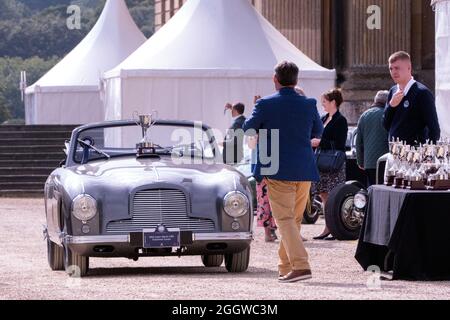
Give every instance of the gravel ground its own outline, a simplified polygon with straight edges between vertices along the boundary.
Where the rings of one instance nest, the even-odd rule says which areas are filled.
[[[134,299],[169,300],[174,299],[193,300],[246,300],[355,299],[369,300],[376,299],[450,299],[450,282],[381,282],[372,286],[366,285],[371,282],[371,274],[363,272],[353,257],[356,249],[357,242],[319,241],[308,241],[306,244],[313,270],[313,279],[295,284],[278,284],[277,279],[277,244],[266,244],[263,240],[263,229],[256,228],[256,239],[252,246],[250,268],[245,274],[228,274],[224,268],[205,269],[202,265],[200,257],[166,258],[145,258],[136,262],[126,259],[91,259],[91,271],[88,277],[81,279],[70,279],[62,272],[52,272],[47,265],[46,248],[42,233],[42,227],[45,222],[43,200],[39,199],[0,199],[0,299],[99,299],[103,300],[118,299]],[[309,239],[322,231],[324,220],[319,220],[318,224],[311,226],[304,226],[302,233]]]

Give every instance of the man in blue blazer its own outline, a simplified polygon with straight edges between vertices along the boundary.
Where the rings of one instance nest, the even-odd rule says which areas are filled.
[[[299,69],[294,63],[284,61],[276,66],[273,81],[278,92],[270,96],[258,100],[252,115],[245,123],[243,128],[247,135],[259,135],[258,150],[258,158],[253,175],[267,178],[270,204],[282,238],[280,243],[279,254],[279,281],[284,283],[310,279],[312,275],[307,253],[304,247],[300,234],[301,223],[309,195],[312,181],[319,181],[319,176],[311,144],[311,137],[321,137],[323,130],[323,125],[317,110],[315,99],[310,99],[298,94],[295,90],[298,81]]]

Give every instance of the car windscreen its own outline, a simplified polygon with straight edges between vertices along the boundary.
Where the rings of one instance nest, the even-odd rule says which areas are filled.
[[[141,142],[151,142],[155,148],[156,154],[161,155],[169,155],[199,157],[209,159],[214,159],[214,146],[210,135],[200,127],[171,125],[160,125],[156,124],[149,129],[144,139],[141,126],[135,125],[103,127],[93,127],[80,132],[77,138],[74,159],[76,163],[83,163],[104,158],[119,156],[136,154],[137,150],[137,145]]]

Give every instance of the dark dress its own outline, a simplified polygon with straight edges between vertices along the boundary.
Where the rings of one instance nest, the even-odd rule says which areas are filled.
[[[327,150],[331,149],[340,150],[345,152],[348,129],[347,119],[338,111],[333,117],[331,121],[327,124],[324,130],[319,147],[323,150]],[[343,167],[340,171],[333,173],[324,173],[320,172],[320,181],[314,186],[317,193],[328,193],[341,184],[345,183],[346,179],[346,168],[345,163]],[[321,119],[324,124],[329,118],[329,114],[328,114]]]

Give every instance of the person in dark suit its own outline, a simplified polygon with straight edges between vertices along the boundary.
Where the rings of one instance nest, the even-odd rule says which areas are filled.
[[[410,145],[417,145],[421,143],[425,143],[428,138],[435,143],[440,137],[440,129],[434,97],[430,90],[424,85],[413,79],[412,72],[411,56],[405,51],[393,53],[389,59],[389,67],[392,79],[397,84],[389,91],[388,102],[385,108],[384,117],[384,126],[389,133],[389,139],[398,138]]]
[[[341,91],[338,89],[333,89],[323,94],[322,99],[322,105],[327,113],[322,119],[325,128],[322,137],[314,137],[311,142],[314,148],[319,148],[322,150],[339,150],[345,152],[348,129],[348,124],[346,119],[339,111],[340,106],[343,102],[343,97]],[[344,162],[343,168],[336,172],[320,172],[320,181],[315,187],[321,198],[324,208],[326,205],[328,195],[334,188],[346,181],[346,167]],[[330,232],[328,226],[326,226],[321,235],[313,238],[316,240],[321,240],[325,239],[330,240],[334,240],[334,238],[330,237]]]
[[[312,135],[320,137],[324,128],[317,110],[316,101],[300,95],[294,90],[298,82],[299,69],[294,63],[285,61],[277,65],[273,79],[277,93],[258,100],[251,116],[243,125],[247,135],[259,135],[257,163],[254,169],[254,175],[264,177],[267,183],[271,208],[281,236],[279,252],[279,281],[283,283],[294,282],[311,278],[312,274],[308,259],[308,255],[304,247],[300,234],[301,223],[308,198],[312,181],[317,181],[319,177],[310,140]]]
[[[223,143],[223,159],[224,163],[229,164],[236,164],[241,162],[243,158],[243,139],[244,137],[242,129],[246,119],[244,115],[245,109],[245,105],[241,103],[238,103],[232,106],[229,102],[225,107],[225,110],[231,110],[234,121],[232,125],[228,130],[225,140]]]

